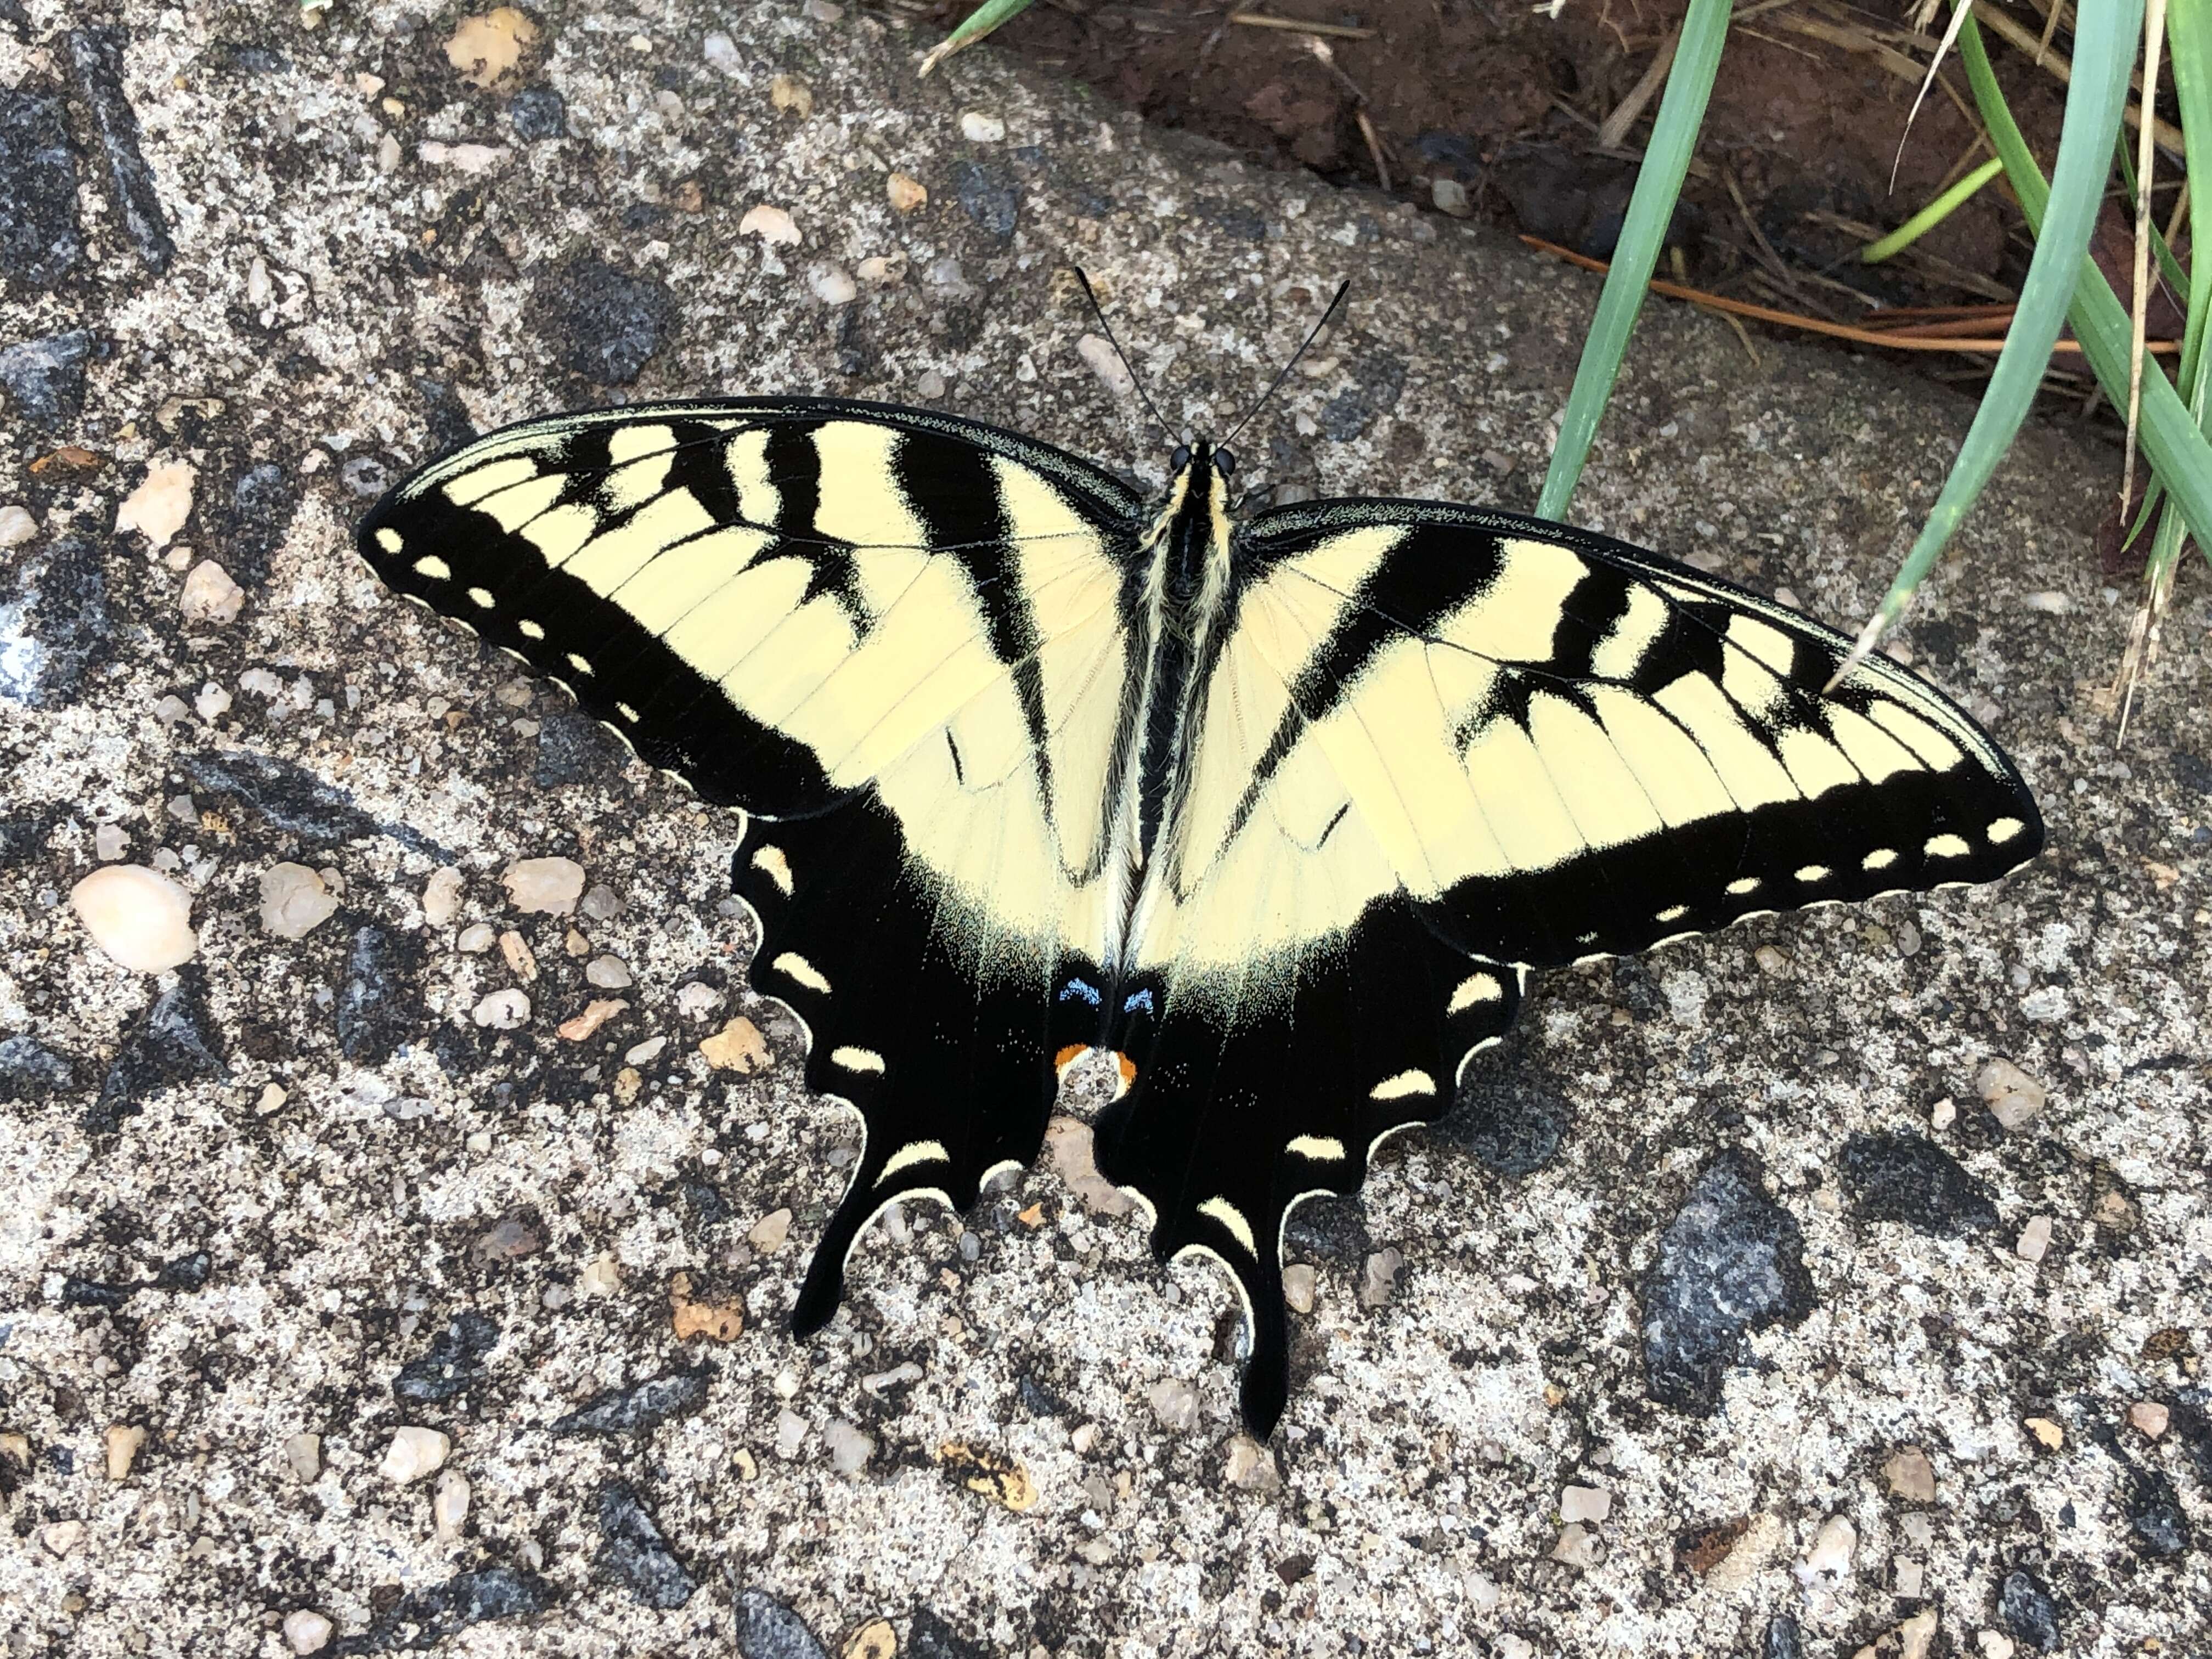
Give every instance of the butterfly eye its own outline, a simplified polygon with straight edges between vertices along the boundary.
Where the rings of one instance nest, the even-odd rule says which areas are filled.
[[[1217,449],[1213,454],[1214,464],[1224,476],[1233,474],[1237,466],[1237,458],[1233,453],[1226,449]]]
[[[1189,463],[1192,455],[1188,447],[1178,445],[1170,456],[1170,471],[1180,473]]]

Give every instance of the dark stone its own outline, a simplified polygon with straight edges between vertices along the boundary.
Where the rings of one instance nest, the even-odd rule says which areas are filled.
[[[0,270],[32,288],[52,283],[72,268],[82,255],[82,238],[78,215],[75,155],[70,142],[65,106],[59,93],[26,88],[0,90],[0,178],[9,181],[0,191]]]
[[[1067,1414],[1069,1408],[1066,1402],[1036,1382],[1031,1376],[1024,1374],[1018,1378],[1017,1395],[1024,1408],[1036,1417],[1057,1417]]]
[[[628,1388],[603,1392],[571,1413],[551,1424],[550,1431],[558,1436],[643,1434],[676,1416],[688,1414],[698,1409],[708,1396],[708,1376],[703,1372],[677,1372],[649,1379]]]
[[[49,803],[0,817],[0,870],[16,868],[46,858],[51,851],[49,842],[64,815],[58,805]]]
[[[123,85],[123,34],[112,29],[77,28],[69,35],[70,63],[81,90],[92,112],[106,161],[110,191],[128,239],[145,265],[157,272],[166,270],[174,253],[153,174],[140,149],[138,124]]]
[[[1481,173],[1484,165],[1480,147],[1474,141],[1457,134],[1431,130],[1418,135],[1414,148],[1423,160],[1431,164],[1428,170],[1432,175],[1447,174],[1463,183],[1474,180]]]
[[[2014,1570],[2004,1578],[1998,1595],[1997,1618],[2006,1632],[2021,1644],[2045,1652],[2057,1648],[2060,1639],[2057,1610],[2049,1589],[2035,1575],[2025,1570]]]
[[[428,1353],[403,1365],[391,1385],[395,1398],[407,1404],[438,1404],[450,1400],[480,1382],[485,1375],[484,1358],[499,1341],[499,1326],[489,1317],[474,1310],[464,1310],[453,1316],[447,1328],[433,1337]]]
[[[416,375],[413,384],[423,401],[427,430],[433,451],[441,455],[460,448],[478,435],[471,416],[453,388],[443,381]]]
[[[386,836],[408,848],[451,863],[453,855],[408,825],[380,820],[362,811],[349,791],[327,782],[294,763],[244,750],[198,751],[179,756],[175,763],[199,793],[219,794],[254,812],[273,828],[312,842],[336,844]]]
[[[239,43],[220,48],[223,61],[228,67],[241,73],[262,75],[286,72],[291,68],[290,59],[281,52],[259,43]]]
[[[538,733],[533,781],[540,788],[551,788],[605,777],[620,770],[625,761],[617,741],[599,722],[584,714],[571,712],[554,714],[542,721]]]
[[[674,304],[667,289],[656,280],[624,275],[594,257],[585,257],[557,269],[538,282],[534,301],[555,343],[556,361],[567,370],[602,386],[631,384],[659,347]]]
[[[1449,1112],[1430,1126],[1430,1133],[1443,1143],[1462,1148],[1493,1171],[1510,1177],[1525,1177],[1553,1161],[1572,1121],[1571,1109],[1554,1076],[1541,1063],[1534,1040],[1524,1035],[1534,1028],[1523,1024],[1498,1044],[1468,1061]]]
[[[370,454],[352,456],[339,469],[340,482],[358,500],[373,501],[385,494],[392,482],[392,468],[380,457]]]
[[[145,1097],[167,1087],[228,1073],[218,1033],[205,1008],[203,975],[193,967],[179,969],[179,982],[162,994],[125,1035],[83,1122],[88,1133],[112,1133],[124,1121],[143,1112]]]
[[[602,1488],[597,1501],[597,1519],[604,1540],[594,1559],[599,1572],[623,1584],[641,1604],[660,1610],[672,1610],[685,1605],[697,1589],[694,1581],[667,1546],[663,1536],[631,1489],[619,1483]]]
[[[1774,1615],[1767,1624],[1761,1645],[1761,1659],[1802,1659],[1803,1650],[1800,1628],[1794,1616],[1785,1613]]]
[[[10,651],[0,656],[0,696],[35,708],[55,709],[74,704],[89,668],[105,653],[109,641],[108,586],[98,553],[91,543],[71,536],[16,561],[12,568],[0,572],[0,629],[19,635]]]
[[[735,1611],[734,1629],[735,1644],[741,1659],[829,1659],[824,1650],[795,1612],[759,1590],[748,1589],[739,1595]]]
[[[1245,204],[1211,198],[1200,198],[1193,203],[1193,210],[1199,217],[1214,224],[1231,235],[1250,241],[1264,241],[1269,234],[1267,221],[1260,213]]]
[[[2155,1558],[2176,1558],[2189,1549],[2192,1540],[2191,1530],[2172,1481],[2160,1471],[2131,1466],[2128,1472],[2125,1507],[2134,1545],[2142,1553]]]
[[[1284,1235],[1286,1243],[1301,1255],[1348,1262],[1364,1260],[1372,1243],[1364,1224],[1364,1212],[1356,1198],[1325,1195],[1306,1200],[1291,1212]]]
[[[2212,1488],[2212,1413],[2208,1413],[2207,1405],[2212,1403],[2212,1389],[2193,1389],[2180,1391],[2170,1407],[2170,1425],[2193,1466],[2198,1480]]]
[[[240,473],[232,489],[221,544],[223,568],[240,584],[251,586],[265,580],[273,553],[282,544],[299,499],[281,464],[271,461],[256,464]]]
[[[40,1101],[72,1089],[76,1084],[75,1061],[25,1034],[0,1039],[0,1103],[13,1103]]]
[[[1767,1196],[1759,1161],[1740,1150],[1721,1151],[1706,1164],[1661,1237],[1658,1255],[1640,1291],[1648,1398],[1687,1413],[1709,1416],[1718,1407],[1723,1376],[1747,1332],[1778,1322],[1800,1322],[1814,1308],[1813,1285],[1802,1259],[1802,1237],[1792,1215]]]
[[[149,1288],[168,1291],[197,1291],[205,1285],[211,1273],[211,1260],[206,1250],[197,1250],[174,1259],[164,1265],[150,1282]]]
[[[951,178],[957,199],[972,221],[1000,240],[1011,240],[1018,218],[1020,195],[1012,180],[998,170],[963,157],[952,163]]]
[[[59,1306],[81,1306],[112,1310],[124,1306],[140,1287],[93,1280],[73,1275],[64,1275],[58,1299]]]
[[[569,135],[563,95],[554,87],[541,84],[526,87],[517,92],[508,104],[509,119],[517,136],[526,143],[565,138]]]
[[[1596,258],[1609,258],[1617,242],[1636,177],[1636,163],[1612,157],[1581,154],[1549,143],[1506,145],[1490,168],[1490,177],[1525,231]],[[1666,237],[1669,245],[1682,241],[1692,230],[1694,216],[1678,204]]]
[[[60,428],[76,417],[82,407],[84,387],[84,365],[91,352],[92,337],[87,331],[80,330],[0,349],[0,385],[8,393],[13,414],[19,419],[51,432]]]
[[[685,1199],[706,1225],[714,1225],[727,1220],[732,1213],[731,1208],[720,1189],[706,1179],[694,1177],[683,1179],[678,1185]]]
[[[908,1659],[991,1659],[991,1650],[956,1633],[933,1609],[918,1607],[912,1614],[908,1638],[902,1650]]]
[[[1904,1133],[1852,1135],[1843,1152],[1844,1186],[1863,1220],[1901,1222],[1938,1237],[1957,1237],[1996,1227],[1998,1215],[1989,1192],[1947,1152],[1923,1135]]]
[[[1329,400],[1323,407],[1318,422],[1324,434],[1334,441],[1348,441],[1359,436],[1375,420],[1395,409],[1401,395],[1407,370],[1401,359],[1377,351],[1354,360],[1352,369],[1354,386]]]
[[[356,930],[336,1003],[336,1027],[341,1054],[358,1064],[374,1066],[387,1059],[415,1033],[418,1023],[412,994],[414,975],[422,955],[420,944],[371,923]]]
[[[329,1650],[337,1655],[427,1650],[436,1646],[471,1626],[489,1620],[540,1613],[552,1607],[557,1598],[552,1586],[533,1574],[505,1567],[495,1567],[461,1574],[441,1583],[404,1594],[375,1620],[368,1632],[342,1639]]]

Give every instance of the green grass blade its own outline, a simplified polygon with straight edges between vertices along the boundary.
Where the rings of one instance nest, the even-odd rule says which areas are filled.
[[[2168,245],[2161,229],[2154,219],[2151,223],[2149,242],[2161,278],[2177,296],[2187,296],[2189,279]],[[2124,128],[2115,146],[2125,194],[2124,201],[2132,205],[2139,193],[2134,154],[2134,141]]]
[[[2119,129],[2142,18],[2142,0],[2079,0],[2074,66],[2054,172],[2015,315],[1961,449],[1915,543],[1856,645],[1855,656],[1863,654],[1903,611],[1996,469],[2029,412],[2078,283],[2110,172],[2114,133]],[[2118,396],[2124,408],[2128,381],[2124,363]],[[1961,35],[1962,46],[1977,33],[1971,21]]]
[[[1968,173],[1892,232],[1862,248],[1858,257],[1863,264],[1877,264],[1894,256],[1941,222],[1978,192],[2002,170],[2002,161],[1993,157]]]
[[[2200,547],[2212,547],[2212,446],[2171,382],[2161,374],[2143,382],[2140,428],[2141,450],[2178,507]],[[1976,103],[2030,226],[2039,240],[2051,191],[2002,100],[1978,29],[1970,21],[1959,43]],[[2124,408],[2130,382],[2130,322],[2128,312],[2094,262],[2083,257],[2069,316],[2087,361],[2108,396]]]
[[[978,41],[1028,8],[1032,0],[984,0],[947,38],[925,57],[918,74],[925,76],[943,59]]]
[[[1731,0],[1692,0],[1621,232],[1584,346],[1538,504],[1540,517],[1561,519],[1581,476],[1660,252],[1698,136],[1730,19]]]
[[[2168,55],[2183,131],[2185,155],[2185,176],[2212,182],[2212,0],[2168,0],[2167,19]],[[2212,319],[2212,280],[2192,282],[2186,287],[2187,310],[2177,379],[2183,388],[2196,388],[2199,384],[2208,319]],[[2194,262],[2212,236],[2212,187],[2191,190],[2190,240]],[[2197,392],[2191,392],[2191,404],[2202,416],[2203,407]]]

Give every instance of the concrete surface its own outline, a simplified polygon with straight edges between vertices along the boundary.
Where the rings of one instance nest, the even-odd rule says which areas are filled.
[[[746,994],[720,822],[459,635],[385,595],[348,551],[352,520],[392,476],[477,428],[562,405],[719,390],[835,392],[942,404],[1159,476],[1164,456],[1076,345],[1091,326],[1059,270],[1082,260],[1171,410],[1207,420],[1253,396],[1344,275],[1353,308],[1245,449],[1280,486],[1531,502],[1595,287],[1487,234],[1194,149],[980,52],[916,82],[922,38],[849,6],[546,3],[517,68],[479,88],[448,58],[464,11],[339,0],[311,30],[289,3],[0,3],[0,1621],[9,1656],[375,1651],[923,1655],[1771,1654],[2191,1653],[2212,1640],[2206,1146],[2212,823],[2207,581],[2188,570],[2149,702],[2119,752],[2101,701],[2133,599],[2103,586],[2089,541],[2117,458],[2066,422],[2030,432],[1900,638],[1912,660],[1986,718],[2042,795],[2052,850],[2001,887],[1758,924],[1637,962],[1552,975],[1452,1123],[1395,1144],[1358,1204],[1306,1213],[1291,1242],[1314,1274],[1285,1426],[1264,1453],[1236,1438],[1229,1295],[1208,1269],[1154,1267],[1133,1218],[1097,1214],[1041,1169],[959,1224],[915,1212],[863,1244],[846,1314],[805,1346],[780,1328],[852,1130],[798,1086],[794,1028]],[[1649,317],[1576,509],[1582,520],[1774,589],[1849,627],[1878,594],[1971,411],[1923,380],[1662,308]],[[127,974],[91,945],[65,894],[103,855],[164,865],[192,895],[198,958],[165,975]],[[264,932],[262,880],[280,862],[318,871],[337,910],[299,939]],[[528,857],[573,858],[592,889],[573,916],[518,912],[498,877]],[[191,469],[191,514],[163,548],[118,509],[161,465]],[[580,1040],[555,1028],[609,997],[629,1006]],[[928,191],[911,213],[890,205],[893,171]]]

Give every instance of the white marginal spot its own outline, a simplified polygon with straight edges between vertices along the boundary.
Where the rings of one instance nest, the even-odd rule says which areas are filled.
[[[885,1061],[880,1054],[872,1050],[855,1047],[846,1046],[835,1048],[830,1057],[832,1063],[845,1070],[858,1073],[884,1073],[886,1069]]]
[[[1231,1235],[1249,1255],[1255,1254],[1254,1234],[1249,1222],[1242,1212],[1224,1197],[1215,1195],[1197,1206],[1198,1212],[1216,1221]]]
[[[543,641],[546,635],[546,631],[541,624],[529,618],[518,619],[517,629],[525,637],[536,641]]]
[[[794,886],[793,872],[787,856],[781,848],[774,846],[763,846],[754,854],[750,861],[752,866],[766,874],[787,896],[793,893]]]
[[[1688,914],[1688,907],[1681,904],[1676,904],[1656,912],[1654,919],[1660,923],[1668,923],[1679,920]]]
[[[380,549],[390,553],[398,553],[404,545],[404,539],[398,532],[388,526],[377,530],[375,538]]]
[[[1346,1149],[1341,1140],[1333,1137],[1321,1137],[1302,1134],[1289,1140],[1285,1149],[1288,1152],[1316,1162],[1335,1162],[1344,1160]]]
[[[1475,1005],[1500,1001],[1503,997],[1503,987],[1496,976],[1486,973],[1478,973],[1462,981],[1455,988],[1448,1005],[1447,1014],[1455,1014]]]
[[[1945,834],[1929,838],[1924,846],[1924,851],[1929,857],[1954,858],[1967,855],[1971,850],[1967,842],[1961,837],[1954,834]]]
[[[770,966],[799,985],[820,994],[827,994],[831,991],[830,984],[806,958],[794,952],[785,952],[775,958]]]
[[[434,555],[427,555],[415,561],[413,568],[416,574],[440,581],[450,580],[453,574],[451,568],[446,561]]]
[[[880,1187],[898,1173],[915,1165],[927,1163],[949,1164],[949,1154],[942,1143],[935,1140],[920,1140],[908,1143],[890,1156],[878,1176],[877,1185]]]
[[[1436,1083],[1426,1073],[1416,1069],[1402,1072],[1376,1085],[1370,1091],[1370,1099],[1385,1101],[1418,1095],[1435,1095]]]
[[[1827,866],[1816,864],[1809,864],[1797,869],[1794,873],[1796,880],[1801,883],[1810,884],[1820,882],[1827,878],[1832,872]]]
[[[640,718],[638,711],[632,706],[623,702],[617,701],[616,706],[617,712],[624,720],[635,724]]]
[[[2012,840],[2020,835],[2026,827],[2023,822],[2016,817],[2006,817],[1992,821],[1987,828],[1986,836],[1992,844],[2000,844]]]
[[[1754,876],[1747,876],[1729,883],[1725,890],[1729,896],[1742,896],[1757,890],[1761,884],[1761,878]]]
[[[479,607],[486,609],[495,608],[495,596],[488,589],[479,586],[472,586],[467,590],[467,597]]]
[[[568,652],[567,655],[568,661],[574,669],[580,674],[589,675],[593,672],[588,659],[575,652]]]
[[[1887,868],[1896,862],[1899,855],[1894,849],[1884,848],[1873,850],[1867,854],[1862,861],[1862,868],[1868,871],[1876,871]]]

